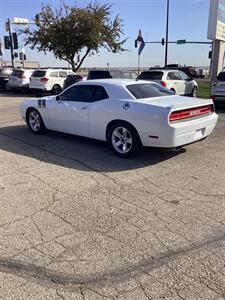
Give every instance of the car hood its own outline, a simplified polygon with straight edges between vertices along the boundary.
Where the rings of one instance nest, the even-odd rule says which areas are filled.
[[[167,96],[152,98],[141,99],[135,100],[138,102],[166,108],[173,109],[179,109],[188,108],[206,105],[210,104],[214,104],[213,103],[211,99],[204,99],[181,96],[173,95],[171,96]]]

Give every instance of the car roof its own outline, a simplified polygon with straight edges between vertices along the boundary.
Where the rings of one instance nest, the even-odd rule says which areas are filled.
[[[179,72],[182,70],[175,69],[171,69],[167,68],[169,69],[155,69],[142,71],[142,73],[147,72],[156,72],[154,71],[159,72],[166,72],[164,71],[169,72]]]

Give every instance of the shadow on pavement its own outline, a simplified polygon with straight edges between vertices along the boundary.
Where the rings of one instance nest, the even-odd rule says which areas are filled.
[[[153,165],[176,156],[185,151],[184,148],[177,152],[171,151],[165,151],[154,149],[144,149],[135,156],[129,159],[122,159],[115,156],[106,144],[105,142],[98,141],[80,137],[53,132],[48,132],[43,135],[33,135],[25,125],[0,128],[0,149],[9,152],[33,158],[44,162],[75,169],[85,171],[112,172],[135,169]]]

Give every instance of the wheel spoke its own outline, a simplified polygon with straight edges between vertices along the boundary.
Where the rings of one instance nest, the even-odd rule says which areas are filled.
[[[127,143],[123,143],[122,149],[125,153],[127,151],[128,147],[127,148]]]
[[[115,142],[115,145],[118,147],[120,147],[122,144],[121,140],[117,140],[119,141]]]
[[[132,144],[132,138],[127,138],[126,143],[128,144]]]
[[[118,127],[113,133],[113,135],[120,139],[122,138],[122,134],[119,132]]]

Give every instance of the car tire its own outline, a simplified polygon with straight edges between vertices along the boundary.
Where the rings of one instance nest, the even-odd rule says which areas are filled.
[[[197,97],[198,95],[198,91],[197,87],[194,87],[191,94],[191,97]]]
[[[58,95],[62,90],[60,86],[56,84],[54,86],[53,84],[52,91],[53,96],[54,95]]]
[[[174,90],[173,88],[169,90],[172,91],[175,95],[176,93],[175,88]]]
[[[44,132],[45,130],[45,126],[42,118],[39,112],[34,108],[30,108],[27,112],[26,117],[27,123],[31,131],[35,134],[40,134]]]
[[[3,85],[3,90],[6,92],[10,91],[10,89],[7,82],[6,81]]]
[[[138,134],[135,128],[129,124],[125,122],[119,122],[115,123],[109,128],[108,133],[107,139],[110,146],[114,153],[118,156],[122,158],[127,158],[133,155],[139,151],[141,146],[141,142]]]

